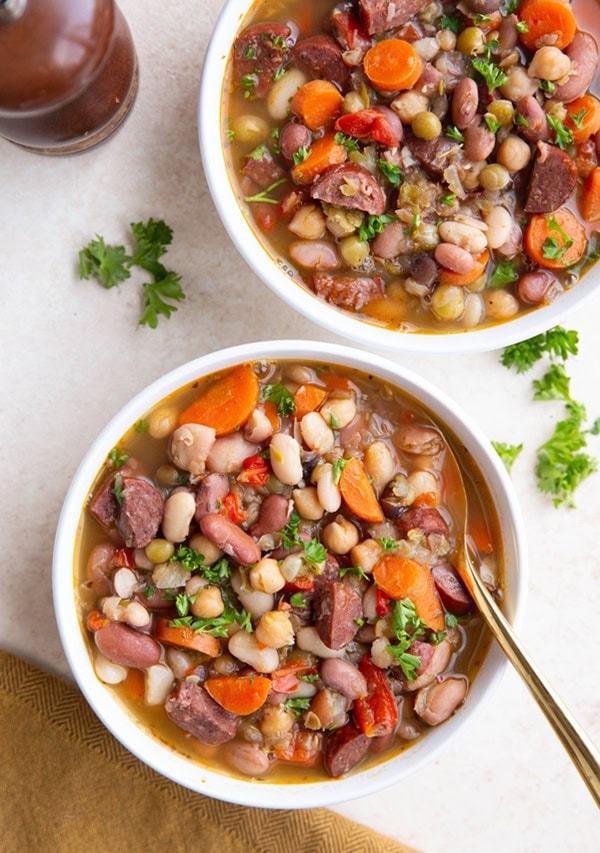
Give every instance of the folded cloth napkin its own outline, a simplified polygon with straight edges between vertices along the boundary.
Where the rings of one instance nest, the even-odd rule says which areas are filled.
[[[409,848],[323,808],[303,810],[263,810],[227,804],[190,791],[160,776],[124,749],[95,716],[77,688],[8,653],[0,652],[0,848],[6,853],[137,853],[143,851],[222,853],[394,853],[415,853]]]

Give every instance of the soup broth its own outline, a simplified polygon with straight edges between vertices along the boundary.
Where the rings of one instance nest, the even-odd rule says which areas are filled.
[[[131,429],[111,452],[85,506],[77,550],[77,591],[82,625],[98,677],[111,686],[142,726],[180,753],[227,774],[294,783],[338,776],[398,754],[461,709],[489,646],[489,636],[453,565],[458,532],[453,521],[453,486],[446,469],[447,441],[459,457],[469,497],[469,534],[490,585],[501,599],[501,538],[491,497],[469,454],[418,403],[398,388],[363,373],[336,366],[283,360],[248,363],[198,380],[162,401]]]

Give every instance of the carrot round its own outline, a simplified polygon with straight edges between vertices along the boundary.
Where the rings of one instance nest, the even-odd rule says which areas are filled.
[[[578,262],[584,255],[587,244],[587,239],[585,230],[574,214],[568,208],[561,208],[551,213],[532,215],[528,223],[524,237],[524,248],[529,258],[537,265],[545,268],[557,270],[564,269]]]
[[[331,126],[335,120],[341,113],[343,98],[340,92],[332,82],[325,80],[316,79],[308,82],[299,88],[290,102],[291,111],[301,119],[305,126],[314,131]]]
[[[421,75],[423,68],[423,62],[412,44],[401,39],[390,38],[379,41],[368,50],[364,58],[363,66],[366,75],[375,88],[384,91],[393,91],[409,89],[413,87]]]
[[[340,478],[339,485],[342,496],[346,504],[353,513],[360,518],[373,523],[378,523],[384,520],[384,515],[371,482],[361,461],[356,457],[352,457],[343,467]]]
[[[263,705],[271,688],[271,681],[268,677],[251,674],[247,676],[217,676],[207,679],[204,683],[204,687],[210,695],[221,707],[234,714],[241,716],[252,714]]]
[[[444,629],[444,614],[440,599],[429,567],[408,558],[391,554],[384,554],[376,564],[373,570],[373,577],[377,586],[393,600],[402,600],[408,597],[414,604],[417,615],[434,631],[440,631]]]
[[[567,106],[567,115],[564,124],[571,132],[574,143],[579,144],[587,140],[600,130],[600,100],[590,94],[586,94],[570,102]]]
[[[235,368],[224,376],[218,379],[211,385],[189,406],[179,415],[179,424],[190,423],[197,423],[214,428],[218,436],[235,431],[246,422],[258,404],[259,394],[259,381],[251,364],[245,364]]]
[[[600,219],[600,167],[595,167],[588,176],[584,184],[581,199],[580,207],[583,218],[587,221],[592,222]]]
[[[299,386],[294,395],[294,400],[296,407],[293,414],[296,419],[301,419],[304,415],[317,409],[325,399],[327,395],[326,389],[320,386],[309,383]]]
[[[487,249],[475,258],[475,267],[468,273],[457,273],[446,268],[441,269],[439,275],[439,284],[461,286],[467,286],[474,282],[484,274],[489,260],[489,252]]]
[[[521,42],[526,48],[533,51],[547,44],[563,49],[573,40],[577,27],[576,18],[570,6],[561,0],[526,0],[518,10],[518,17],[526,25],[527,29],[519,34]]]
[[[220,653],[221,647],[218,639],[210,634],[203,632],[196,631],[190,627],[184,626],[171,626],[167,618],[161,618],[157,620],[157,624],[155,636],[158,641],[172,645],[178,646],[203,653],[211,657],[217,657]]]
[[[291,174],[294,181],[299,184],[311,184],[319,174],[329,167],[343,163],[347,158],[347,152],[344,146],[337,143],[333,132],[328,132],[318,139],[311,145],[307,158],[294,166],[291,170]]]

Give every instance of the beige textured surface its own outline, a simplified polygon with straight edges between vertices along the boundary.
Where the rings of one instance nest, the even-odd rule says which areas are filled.
[[[0,182],[3,214],[0,232],[1,281],[0,340],[1,399],[0,442],[2,559],[0,565],[0,647],[19,654],[64,675],[67,669],[53,618],[50,579],[53,534],[64,493],[84,451],[110,416],[134,393],[170,367],[218,347],[263,338],[298,337],[337,340],[278,301],[238,257],[216,215],[203,175],[197,146],[196,102],[202,58],[222,0],[173,0],[169,3],[122,0],[121,6],[134,34],[140,61],[140,89],[134,109],[123,128],[103,146],[77,157],[50,159],[30,154],[0,139]],[[599,816],[584,787],[534,703],[512,672],[470,730],[451,743],[437,762],[386,792],[337,807],[338,811],[429,853],[492,851],[562,853],[591,853],[597,849]],[[530,376],[516,377],[500,366],[497,352],[468,357],[396,357],[450,393],[492,439],[526,444],[512,475],[528,525],[531,567],[530,596],[524,638],[532,654],[596,741],[600,743],[599,673],[597,639],[600,587],[597,528],[600,514],[600,473],[589,480],[579,492],[576,511],[556,510],[536,491],[533,474],[534,451],[547,437],[561,406],[530,401]],[[97,233],[114,243],[125,241],[129,222],[163,217],[175,230],[167,264],[181,273],[189,297],[176,314],[156,330],[138,329],[139,288],[131,282],[111,292],[77,278],[77,250]],[[572,314],[567,325],[581,333],[580,355],[570,366],[573,396],[585,402],[592,420],[600,415],[598,303]],[[592,439],[594,451],[600,450],[600,439]]]

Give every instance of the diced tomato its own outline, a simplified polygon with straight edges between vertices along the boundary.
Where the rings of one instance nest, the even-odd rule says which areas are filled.
[[[273,232],[278,222],[278,206],[267,202],[259,201],[252,203],[252,211],[256,222],[259,228],[263,233],[268,234]]]
[[[95,632],[107,625],[110,620],[102,613],[97,610],[92,610],[87,617],[87,626],[90,631]]]
[[[391,610],[391,600],[383,590],[376,586],[375,588],[376,594],[376,613],[379,618],[385,618]]]
[[[246,511],[242,508],[241,499],[237,492],[230,492],[222,499],[222,505],[220,510],[221,514],[225,515],[232,521],[237,524],[245,520],[246,516]]]
[[[110,564],[111,568],[121,568],[123,567],[131,569],[135,568],[134,550],[132,548],[125,547],[116,550],[110,560]]]
[[[398,720],[398,711],[395,698],[389,686],[384,671],[374,664],[369,655],[364,655],[359,664],[359,669],[364,676],[367,682],[368,693],[366,697],[355,700],[353,710],[356,726],[368,737],[376,737],[387,734],[393,730]]]
[[[238,482],[245,485],[254,486],[264,486],[268,482],[270,474],[268,463],[262,456],[257,454],[245,458],[242,463],[242,470],[237,477]]]
[[[279,213],[282,218],[291,218],[304,203],[306,200],[306,193],[302,190],[297,188],[293,188],[286,193],[282,198],[279,205]]]
[[[384,114],[373,108],[369,108],[340,116],[336,121],[335,129],[349,135],[360,139],[369,138],[388,147],[396,147],[401,142],[400,137],[387,120]]]
[[[284,589],[286,592],[311,591],[314,587],[314,577],[311,575],[301,575],[299,574],[291,581],[286,582]]]

